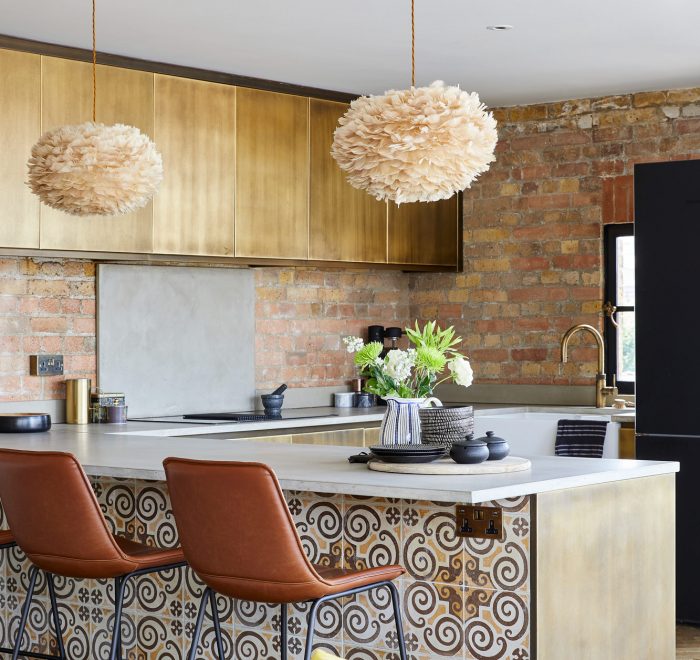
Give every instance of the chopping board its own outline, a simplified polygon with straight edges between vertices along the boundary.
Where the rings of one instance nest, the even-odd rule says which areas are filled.
[[[473,475],[486,474],[509,473],[530,469],[531,465],[530,459],[513,456],[509,456],[499,461],[488,461],[477,464],[459,464],[450,459],[441,459],[432,463],[414,464],[386,463],[376,460],[371,460],[366,464],[370,470],[389,473],[410,474],[441,475]]]

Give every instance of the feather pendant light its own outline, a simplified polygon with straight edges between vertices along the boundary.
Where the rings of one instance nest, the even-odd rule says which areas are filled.
[[[137,128],[123,124],[107,125],[96,122],[96,31],[95,0],[92,0],[93,90],[92,121],[77,125],[66,125],[46,132],[32,148],[28,166],[28,185],[44,204],[69,214],[80,216],[91,215],[115,216],[130,212],[146,205],[157,191],[163,177],[162,159],[153,142]]]
[[[486,171],[495,159],[494,153],[497,141],[496,120],[480,101],[477,93],[468,93],[437,80],[427,87],[415,87],[415,0],[411,0],[411,62],[412,84],[410,89],[387,91],[384,95],[364,96],[353,101],[335,131],[331,153],[352,186],[366,191],[379,200],[390,200],[398,204],[408,202],[430,202],[448,198],[471,185],[478,175]]]

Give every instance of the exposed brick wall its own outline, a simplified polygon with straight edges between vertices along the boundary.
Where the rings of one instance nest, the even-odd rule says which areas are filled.
[[[586,99],[496,110],[500,139],[496,163],[464,197],[464,273],[453,275],[411,275],[411,317],[438,318],[445,324],[454,324],[466,340],[465,347],[473,359],[477,382],[589,384],[596,369],[596,354],[589,337],[578,343],[586,345],[572,352],[570,364],[559,365],[559,343],[562,333],[573,323],[586,322],[601,327],[602,279],[602,222],[624,222],[633,220],[632,176],[635,163],[700,157],[700,88]]]
[[[366,336],[367,325],[374,324],[405,326],[409,321],[409,276],[405,273],[390,271],[336,271],[308,269],[257,269],[256,274],[256,364],[258,389],[273,388],[283,382],[298,387],[344,385],[354,373],[351,356],[344,350],[341,340],[346,335]]]
[[[80,260],[35,259],[6,257],[0,259],[0,401],[59,399],[65,397],[64,378],[77,377],[95,378],[95,270],[93,262]],[[29,355],[38,353],[61,353],[65,355],[64,377],[41,377],[28,376]]]
[[[497,110],[500,138],[497,162],[465,196],[465,270],[458,274],[407,274],[388,271],[346,271],[264,268],[256,270],[257,386],[265,389],[283,381],[295,386],[342,385],[353,373],[350,359],[340,343],[345,334],[361,334],[370,323],[405,325],[416,318],[454,324],[465,339],[464,347],[473,359],[478,382],[589,384],[596,368],[595,352],[589,342],[572,352],[570,364],[559,366],[559,338],[568,326],[579,321],[601,326],[602,276],[602,222],[620,222],[632,219],[631,177],[634,163],[700,157],[700,88],[570,101]],[[64,352],[67,376],[95,376],[94,265],[89,261],[48,259],[0,258],[0,401],[63,397],[62,378],[43,379],[27,376],[29,353]]]

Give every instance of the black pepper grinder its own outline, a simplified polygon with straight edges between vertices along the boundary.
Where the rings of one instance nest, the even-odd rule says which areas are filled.
[[[381,357],[384,357],[389,351],[398,349],[397,343],[403,335],[403,330],[399,327],[388,327],[385,331],[385,337],[389,339],[391,343],[389,347],[385,347],[384,351],[382,353]]]

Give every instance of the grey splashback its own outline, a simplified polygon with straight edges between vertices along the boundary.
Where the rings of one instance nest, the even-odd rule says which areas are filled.
[[[169,415],[197,412],[246,410],[253,406],[255,390],[254,352],[255,346],[255,304],[253,272],[246,269],[100,264],[97,271],[98,296],[98,384],[104,390],[126,392],[130,417]]]

